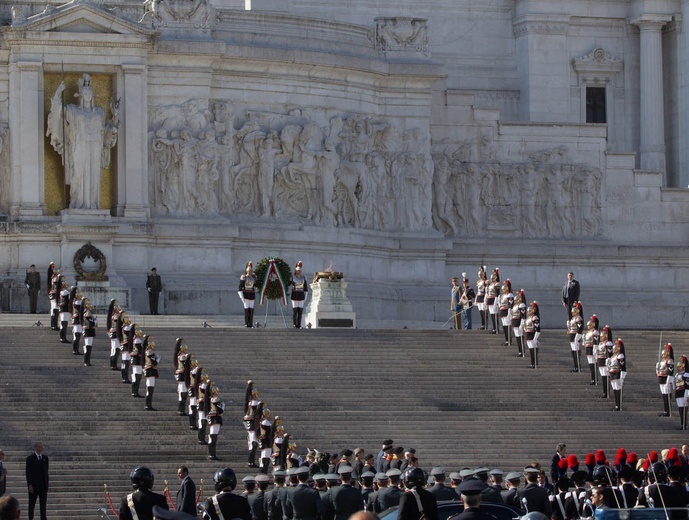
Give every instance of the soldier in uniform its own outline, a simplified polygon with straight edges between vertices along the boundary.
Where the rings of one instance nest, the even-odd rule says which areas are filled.
[[[191,357],[187,345],[182,343],[183,338],[177,338],[175,348],[173,352],[173,358],[175,373],[175,379],[177,383],[178,405],[178,415],[183,416],[187,415],[186,408],[186,401],[188,396],[191,374]]]
[[[524,338],[530,353],[531,363],[530,368],[535,369],[537,366],[537,336],[540,332],[540,321],[538,309],[536,302],[532,302],[527,311],[525,320],[524,321]]]
[[[419,468],[409,468],[404,475],[404,483],[409,492],[403,493],[400,499],[397,520],[419,520],[422,512],[427,520],[438,520],[438,514],[437,501],[435,496],[424,488],[426,481],[425,473]]]
[[[469,479],[459,484],[458,489],[464,508],[461,514],[456,517],[457,520],[490,520],[495,517],[483,512],[480,508],[480,504],[482,500],[481,487],[481,482],[475,479]]]
[[[225,404],[222,400],[219,394],[219,390],[217,386],[212,386],[210,393],[209,407],[208,409],[207,418],[209,425],[208,454],[208,460],[219,460],[216,453],[217,443],[219,432],[223,423],[222,415],[225,408]]]
[[[274,431],[274,425],[271,416],[271,411],[267,408],[263,408],[259,428],[259,435],[258,437],[261,463],[260,468],[261,473],[267,474],[270,463],[272,452],[275,432]]]
[[[500,492],[502,500],[505,504],[518,508],[520,507],[518,503],[517,494],[521,481],[521,474],[518,472],[510,472],[505,476],[506,485],[506,489]]]
[[[32,264],[26,274],[24,283],[27,289],[30,302],[30,314],[36,314],[37,310],[37,301],[41,286],[41,282],[40,273],[36,271],[36,266]]]
[[[155,344],[148,336],[145,348],[145,360],[143,370],[143,374],[145,378],[146,390],[146,401],[145,410],[156,411],[153,407],[152,402],[155,386],[156,379],[158,378],[159,374],[157,367],[161,357],[155,353]]]
[[[402,493],[399,487],[390,485],[390,477],[384,473],[379,473],[375,476],[378,483],[378,490],[374,505],[375,512],[379,514],[392,507],[396,507],[399,503]]]
[[[658,415],[666,417],[670,415],[670,399],[669,394],[671,393],[674,380],[674,369],[675,365],[673,348],[671,343],[667,343],[661,353],[661,357],[656,366],[656,373],[658,378],[658,382],[663,400],[664,412]]]
[[[96,334],[97,321],[97,317],[93,315],[93,306],[85,300],[85,307],[83,317],[84,345],[84,366],[91,366],[90,362],[94,339]]]
[[[486,305],[485,300],[488,282],[485,269],[485,266],[480,266],[478,273],[478,278],[476,284],[476,297],[475,301],[480,313],[481,321],[481,325],[480,330],[485,330],[487,327]]]
[[[256,452],[258,448],[258,437],[257,432],[261,417],[261,411],[263,404],[259,399],[259,394],[252,380],[248,380],[247,387],[245,394],[245,401],[243,423],[247,433],[247,439],[249,452],[248,467],[256,467],[255,460]]]
[[[461,307],[460,303],[461,293],[461,288],[459,285],[459,277],[451,277],[451,304],[450,308],[452,313],[453,323],[453,327],[456,331],[460,329],[460,323]]]
[[[129,371],[131,360],[131,352],[130,347],[134,345],[132,344],[134,329],[133,331],[131,320],[123,310],[118,319],[118,326],[120,343],[121,359],[121,375],[123,384],[130,384]]]
[[[214,483],[217,494],[207,499],[205,505],[204,519],[214,520],[227,519],[233,519],[252,520],[252,513],[248,502],[246,498],[232,493],[237,483],[237,479],[234,471],[230,468],[224,468],[216,471],[214,475]]]
[[[457,495],[454,490],[444,484],[446,477],[444,468],[440,467],[436,467],[431,470],[431,475],[435,481],[434,485],[428,488],[428,491],[436,497],[437,501],[452,500],[457,500]]]
[[[600,335],[599,343],[596,347],[596,359],[599,372],[602,381],[603,393],[600,397],[603,398],[608,398],[608,373],[607,360],[612,351],[611,331],[608,325],[606,325]]]
[[[130,378],[131,382],[131,396],[137,398],[145,397],[139,394],[140,385],[143,374],[143,358],[144,354],[143,343],[143,331],[140,329],[135,329],[136,325],[133,325],[134,334],[130,334],[131,341],[129,343],[131,346],[130,350],[131,362],[131,374]]]
[[[198,444],[206,444],[206,427],[207,423],[206,418],[206,414],[210,404],[207,401],[207,395],[209,398],[209,394],[211,386],[208,374],[205,372],[201,372],[197,395],[197,426],[198,430],[197,435],[197,440]]]
[[[60,339],[62,343],[69,343],[66,336],[68,324],[71,316],[70,299],[70,293],[67,282],[63,280],[59,296],[59,312],[60,334]]]
[[[612,354],[606,361],[612,389],[615,401],[615,406],[613,411],[621,411],[622,389],[624,381],[622,376],[623,372],[626,372],[626,361],[624,351],[624,345],[621,338],[618,338],[613,348]]]
[[[291,291],[290,298],[292,304],[293,316],[293,324],[295,328],[300,329],[303,311],[308,290],[308,283],[302,272],[303,265],[301,261],[298,261],[295,266],[294,273],[290,282]]]
[[[245,272],[240,278],[238,290],[238,294],[243,303],[245,319],[245,326],[248,328],[253,328],[253,317],[255,300],[256,284],[256,279],[253,273],[253,264],[250,260],[246,265]]]
[[[119,344],[116,323],[117,325],[117,319],[121,310],[115,299],[111,299],[106,316],[106,325],[108,333],[108,337],[110,338],[110,366],[111,370],[117,370],[117,360],[119,352]]]
[[[675,367],[674,382],[676,402],[680,419],[680,430],[687,430],[686,418],[687,414],[686,410],[687,404],[686,392],[689,387],[689,375],[686,371],[687,365],[687,356],[681,356]]]
[[[155,505],[165,510],[169,509],[164,495],[159,494],[152,491],[154,480],[154,474],[148,467],[140,466],[133,469],[130,475],[130,478],[134,492],[122,498],[119,511],[119,520],[131,520],[135,519],[144,520],[153,520],[153,515],[152,509]]]
[[[270,483],[270,477],[266,474],[260,474],[255,476],[256,484],[259,490],[249,499],[249,503],[253,520],[267,520],[266,499],[266,491]]]
[[[599,321],[596,315],[594,314],[587,323],[587,331],[583,339],[585,353],[590,370],[591,378],[589,385],[596,385],[596,362],[594,350],[599,341]]]
[[[54,263],[51,262],[48,272],[48,278],[47,282],[48,286],[48,296],[50,303],[51,330],[58,331],[59,295],[61,288],[61,277],[58,269],[54,269]]]
[[[341,464],[338,469],[339,477],[341,481],[341,485],[327,491],[322,497],[325,513],[323,520],[348,520],[351,515],[363,509],[363,503],[361,491],[352,486],[352,466]]]
[[[525,353],[524,336],[524,322],[526,318],[526,313],[525,294],[523,289],[521,289],[515,298],[509,310],[510,325],[514,336],[516,340],[518,349],[517,357],[524,357]]]
[[[572,356],[574,364],[573,369],[569,372],[579,372],[581,368],[580,345],[582,338],[584,325],[582,316],[583,310],[580,302],[575,302],[573,306],[572,305],[571,317],[567,322],[567,329],[569,337]]]
[[[199,388],[201,380],[202,368],[198,365],[198,361],[192,357],[190,365],[190,380],[188,393],[189,399],[189,430],[198,431],[198,415],[197,408]]]
[[[157,274],[157,269],[153,267],[150,274],[147,277],[146,286],[149,297],[149,309],[151,315],[158,315],[158,310],[159,296],[162,289],[162,283],[160,275]]]
[[[288,493],[285,505],[286,516],[295,520],[316,520],[325,518],[325,509],[319,492],[308,485],[309,473],[308,467],[301,466],[295,470],[299,483],[292,492]]]
[[[487,286],[486,299],[486,304],[488,312],[488,316],[490,317],[491,334],[497,334],[497,316],[498,310],[496,302],[501,290],[499,269],[495,268],[491,276],[490,281]]]
[[[270,490],[266,492],[264,502],[267,515],[267,520],[282,520],[283,518],[282,502],[280,498],[280,494],[281,490],[285,489],[285,482],[286,474],[284,470],[278,469],[273,472],[274,487]]]
[[[81,338],[83,334],[83,324],[84,302],[83,298],[76,289],[76,287],[73,287],[73,298],[71,298],[71,304],[72,314],[71,318],[72,332],[72,347],[74,355],[79,355],[79,346]]]
[[[524,471],[525,478],[527,483],[525,487],[520,489],[517,494],[517,500],[519,505],[525,513],[537,511],[543,513],[550,519],[552,512],[548,491],[538,485],[538,478],[540,471],[532,467],[527,467]]]
[[[472,311],[476,295],[474,289],[469,284],[466,272],[462,272],[462,289],[459,302],[462,310],[463,326],[464,330],[472,330]]]
[[[498,309],[504,336],[505,336],[504,346],[511,346],[510,327],[511,322],[509,314],[509,311],[514,301],[514,296],[511,290],[511,282],[507,278],[501,288],[501,293],[498,299]]]
[[[586,487],[586,480],[588,475],[587,471],[581,470],[573,472],[570,478],[570,480],[575,488],[566,494],[565,499],[565,504],[566,518],[574,519],[583,516],[583,507],[589,497],[589,493]]]
[[[549,497],[551,502],[552,514],[551,520],[567,520],[568,518],[566,512],[566,496],[568,493],[570,486],[570,480],[565,476],[559,478],[556,482],[556,492]]]

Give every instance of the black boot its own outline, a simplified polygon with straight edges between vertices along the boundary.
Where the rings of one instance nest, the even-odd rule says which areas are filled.
[[[270,465],[270,458],[265,458],[265,457],[261,459],[261,465],[260,472],[264,474],[268,474],[268,469]]]
[[[601,398],[605,398],[607,399],[609,397],[608,392],[608,377],[606,376],[601,376],[602,383],[603,389],[603,394],[599,397]]]
[[[669,398],[669,394],[662,394],[663,401],[664,411],[663,413],[659,414],[659,416],[668,417],[670,414]]]
[[[60,335],[60,339],[62,343],[69,343],[69,342],[66,337],[67,329],[67,321],[61,321]]]
[[[511,345],[510,344],[510,339],[509,330],[508,326],[504,325],[503,326],[503,332],[505,337],[505,341],[504,345],[507,346]]]
[[[245,327],[248,328],[250,327],[249,316],[249,310],[248,308],[244,308],[244,319]]]
[[[84,365],[87,366],[91,366],[90,359],[91,359],[92,345],[85,345],[84,348],[85,348],[84,359]]]
[[[51,330],[55,331],[59,330],[57,324],[58,318],[58,314],[56,309],[51,310],[50,324]]]
[[[492,327],[491,334],[497,334],[497,314],[490,314],[491,318]]]
[[[299,328],[298,323],[298,308],[294,307],[296,308],[291,309],[293,310],[293,324],[294,328]]]
[[[78,355],[78,348],[82,334],[80,333],[75,333],[73,339],[72,345],[73,349],[73,353],[74,355]]]
[[[178,415],[181,416],[185,416],[187,415],[186,410],[186,392],[184,393],[179,393],[180,397],[178,407]]]
[[[680,430],[684,430],[685,428],[685,415],[684,413],[685,407],[678,407],[678,412],[680,419]]]
[[[574,373],[579,372],[577,361],[577,352],[575,351],[571,351],[574,364],[574,368],[571,370],[569,371]]]
[[[613,390],[614,397],[615,401],[615,406],[613,410],[614,411],[620,411],[621,409],[621,390]]]
[[[254,327],[253,318],[254,314],[254,310],[255,309],[251,308],[249,310],[249,328],[253,328]]]
[[[131,384],[131,388],[132,396],[136,398],[140,398],[144,397],[139,394],[140,384],[142,376],[141,374],[137,374],[135,375],[134,376],[134,380]]]
[[[148,386],[147,389],[145,410],[153,411],[157,410],[152,406],[152,401],[155,387],[153,386]]]
[[[523,338],[521,337],[516,337],[517,344],[518,350],[517,357],[522,357],[524,356],[523,343]]]
[[[110,366],[111,370],[117,370],[116,357],[117,356],[111,355],[110,358]]]
[[[198,444],[204,444],[206,443],[205,439],[206,431],[206,421],[205,418],[202,422],[201,420],[201,425],[198,429],[197,440],[198,438]]]
[[[197,407],[195,406],[190,406],[191,412],[189,415],[189,429],[192,430],[198,430],[197,421],[198,417],[197,416]]]
[[[302,324],[303,308],[298,308],[297,323],[297,328],[302,328]]]
[[[535,349],[531,348],[529,350],[530,354],[531,362],[530,368],[534,369],[535,367]]]
[[[123,360],[122,362],[121,369],[122,383],[131,383],[128,373],[129,365],[129,361],[127,360]]]
[[[208,444],[208,459],[211,460],[219,460],[217,456],[216,455],[216,448],[218,435],[216,434],[211,434],[210,437],[210,441]]]
[[[248,458],[248,462],[247,466],[252,468],[256,468],[255,459],[258,444],[254,441],[252,444],[252,448],[250,449]]]
[[[481,324],[480,330],[485,330],[486,328],[486,323],[485,310],[481,310],[480,312]]]
[[[596,385],[596,365],[594,364],[589,364],[589,366],[591,374],[591,380],[589,384],[590,386],[595,385]]]

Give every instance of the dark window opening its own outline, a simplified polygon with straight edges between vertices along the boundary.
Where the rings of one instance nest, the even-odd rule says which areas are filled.
[[[586,123],[606,123],[606,91],[605,87],[586,87]]]

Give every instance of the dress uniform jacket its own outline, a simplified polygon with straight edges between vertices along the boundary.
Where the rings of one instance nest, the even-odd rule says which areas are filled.
[[[550,518],[552,513],[552,509],[550,504],[548,492],[543,488],[532,482],[527,484],[524,488],[520,489],[517,494],[518,498],[519,506],[529,512],[539,511]]]
[[[400,500],[398,512],[398,520],[419,520],[421,513],[418,508],[416,499],[411,491],[406,491],[402,496]],[[418,494],[423,508],[423,512],[427,520],[438,520],[438,516],[437,501],[434,495],[424,489],[416,488]]]
[[[388,486],[390,487],[378,489],[375,507],[375,512],[380,513],[392,507],[398,506],[403,492],[396,486]]]
[[[153,515],[152,510],[155,505],[167,510],[169,509],[164,495],[159,494],[148,490],[140,490],[132,493],[132,499],[137,516],[139,520],[153,520]],[[128,495],[122,498],[119,513],[119,520],[134,520],[128,503]]]
[[[267,513],[265,507],[266,494],[264,490],[260,490],[254,494],[249,496],[248,499],[252,515],[253,520],[267,520]]]
[[[288,516],[296,520],[316,520],[323,519],[325,512],[319,492],[311,488],[306,483],[300,483],[292,492],[288,494],[287,503]]]
[[[485,513],[479,508],[474,507],[465,508],[459,516],[457,516],[455,520],[494,520],[494,516]]]
[[[325,520],[346,520],[353,514],[363,509],[363,504],[361,491],[348,484],[344,484],[331,489],[323,495],[323,503],[325,510]]]
[[[518,488],[514,487],[507,490],[501,491],[501,496],[503,503],[511,506],[519,508],[520,507],[517,501],[518,500],[517,495]]]
[[[280,491],[286,488],[280,487],[275,487],[265,494],[264,506],[268,520],[283,520],[283,514],[282,503],[280,499]]]
[[[434,495],[438,501],[445,500],[457,500],[458,498],[457,493],[452,489],[448,487],[441,483],[437,483],[432,486],[427,490]]]
[[[481,492],[481,501],[484,503],[496,503],[500,504],[503,503],[502,498],[500,492],[499,492],[490,486],[486,485]]]
[[[219,507],[224,519],[233,519],[252,520],[251,511],[247,499],[241,496],[228,492],[222,492],[216,495]],[[206,513],[210,516],[211,520],[219,520],[214,503],[213,497],[209,497],[206,502]]]

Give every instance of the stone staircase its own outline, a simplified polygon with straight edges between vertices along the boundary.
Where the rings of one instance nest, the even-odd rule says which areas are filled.
[[[602,447],[611,460],[620,445],[642,457],[650,450],[682,445],[689,436],[677,430],[679,418],[658,418],[661,402],[654,374],[659,339],[657,332],[614,332],[625,339],[629,369],[622,413],[612,412],[613,400],[598,399],[602,388],[588,386],[588,371],[572,374],[568,340],[563,331],[544,331],[541,337],[540,368],[532,371],[525,359],[513,357],[516,349],[501,346],[502,337],[474,331],[424,330],[413,329],[301,330],[277,328],[247,330],[233,325],[241,316],[202,329],[202,317],[185,322],[167,317],[148,317],[144,330],[153,335],[162,358],[154,402],[158,412],[145,412],[143,400],[130,397],[130,390],[108,366],[109,343],[100,327],[90,368],[47,327],[31,327],[36,316],[3,318],[0,330],[0,380],[3,388],[0,394],[0,447],[5,450],[9,492],[19,497],[26,511],[24,461],[36,440],[44,441],[51,462],[50,519],[95,518],[97,508],[105,506],[103,483],[107,483],[116,505],[129,488],[129,471],[138,464],[150,465],[156,475],[155,489],[161,492],[168,478],[173,497],[177,490],[176,467],[186,463],[197,484],[204,478],[206,494],[212,491],[212,474],[218,467],[233,466],[241,477],[247,474],[245,433],[240,423],[246,379],[253,379],[268,407],[283,419],[286,430],[296,441],[302,454],[308,447],[330,452],[359,446],[376,454],[383,439],[392,437],[397,445],[415,448],[423,468],[441,464],[449,470],[484,465],[512,471],[536,460],[547,466],[556,444],[564,441],[583,463],[585,453]],[[221,462],[207,462],[205,447],[198,445],[185,417],[177,417],[171,355],[176,336],[182,336],[218,386],[226,403],[225,424],[217,447]],[[689,343],[689,332],[665,332],[662,340],[674,342],[677,359]]]

